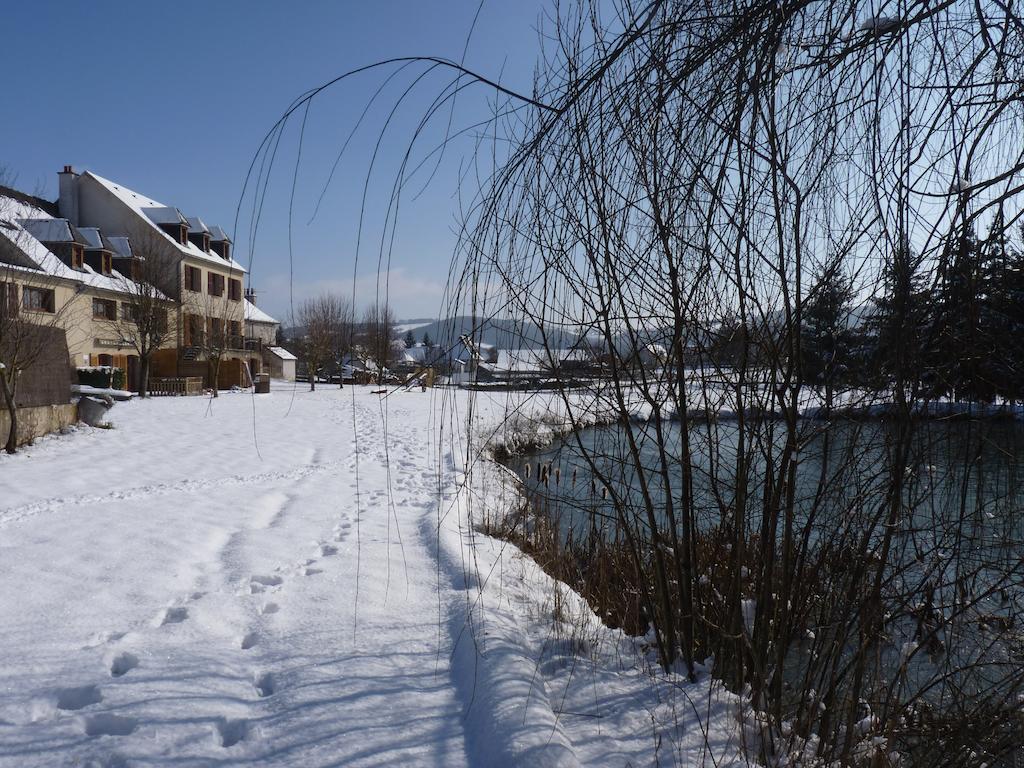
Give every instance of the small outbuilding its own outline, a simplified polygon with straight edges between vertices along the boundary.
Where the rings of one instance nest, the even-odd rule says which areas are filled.
[[[268,367],[271,377],[295,382],[297,357],[286,349],[276,346],[269,346],[264,348],[264,362]]]

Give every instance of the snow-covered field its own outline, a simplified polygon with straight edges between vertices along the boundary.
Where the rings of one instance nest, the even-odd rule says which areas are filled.
[[[470,395],[461,391],[397,392],[383,399],[362,387],[311,392],[277,382],[271,395],[226,394],[219,398],[166,398],[118,404],[109,414],[115,429],[85,429],[43,440],[0,462],[0,766],[413,765],[666,765],[730,764],[737,755],[735,701],[704,677],[698,683],[652,674],[644,645],[604,628],[573,593],[549,579],[510,545],[474,533],[467,516],[482,503],[505,504],[494,463],[473,463],[467,482],[465,427]],[[478,430],[497,422],[507,402],[482,394],[473,403]]]

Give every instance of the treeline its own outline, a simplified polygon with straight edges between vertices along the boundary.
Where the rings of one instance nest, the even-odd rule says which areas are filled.
[[[813,276],[802,307],[798,348],[799,376],[804,383],[822,389],[830,405],[835,392],[852,389],[874,392],[898,392],[911,399],[947,398],[959,402],[1018,402],[1024,400],[1024,250],[1007,229],[1003,212],[998,211],[984,238],[968,227],[948,238],[937,261],[927,262],[908,247],[897,248],[883,266],[876,296],[858,296],[852,279],[839,260],[821,267]],[[755,325],[726,320],[713,336],[710,354],[718,365],[738,365],[741,350],[753,364],[770,359],[777,362],[780,350],[786,350],[784,323],[767,320]]]

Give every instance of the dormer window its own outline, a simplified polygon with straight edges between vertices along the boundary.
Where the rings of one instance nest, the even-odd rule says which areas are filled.
[[[71,266],[75,269],[82,269],[84,264],[84,250],[79,244],[73,244],[71,250]]]
[[[107,253],[103,253],[101,261],[102,270],[102,274],[106,275],[110,275],[112,271],[112,258],[111,254]]]
[[[208,234],[204,232],[193,232],[188,234],[189,241],[205,253],[210,250],[210,238]]]

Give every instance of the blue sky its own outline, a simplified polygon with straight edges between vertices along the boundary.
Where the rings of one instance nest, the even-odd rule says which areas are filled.
[[[19,188],[56,197],[57,171],[65,164],[92,171],[231,230],[246,172],[260,141],[295,96],[348,70],[394,56],[431,55],[460,60],[479,0],[338,1],[334,2],[39,2],[14,4],[4,10],[5,118],[0,123],[0,161]],[[379,72],[348,81],[320,96],[310,109],[299,166],[292,229],[293,271],[288,260],[288,206],[298,144],[298,121],[290,125],[281,142],[253,249],[246,232],[236,232],[237,252],[246,264],[252,253],[252,279],[261,306],[287,322],[290,285],[297,300],[322,290],[351,292],[359,211],[368,162],[388,111],[415,74],[396,77],[353,140],[313,221],[308,223],[342,143],[386,74]],[[403,207],[387,280],[391,302],[400,318],[437,315],[452,253],[457,207],[454,192],[460,164],[472,149],[469,138],[454,147],[423,194]],[[539,0],[484,0],[466,55],[466,66],[528,93],[539,47],[537,30],[544,4]],[[364,305],[376,297],[379,238],[387,192],[415,121],[443,85],[435,75],[411,95],[386,134],[367,198],[368,210],[356,284],[357,304]],[[486,114],[488,95],[478,89],[458,101],[453,125],[462,127]],[[431,138],[436,139],[447,120],[446,112]]]

